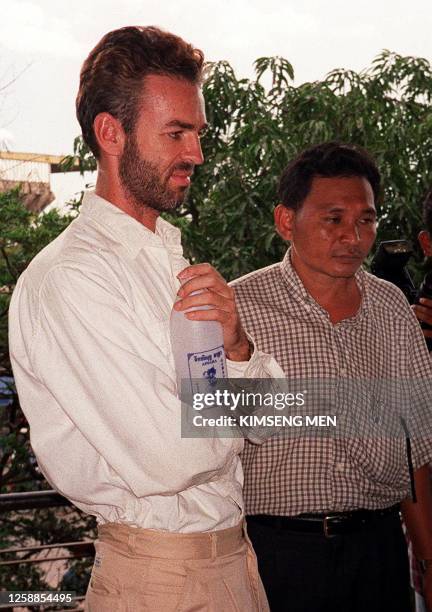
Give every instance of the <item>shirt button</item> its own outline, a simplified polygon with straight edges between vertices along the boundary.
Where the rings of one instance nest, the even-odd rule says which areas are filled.
[[[340,374],[342,375],[346,375],[347,371],[346,368],[342,367],[341,369],[340,367]]]
[[[344,463],[342,462],[337,462],[335,466],[336,470],[340,472],[341,471],[343,471],[344,467]]]

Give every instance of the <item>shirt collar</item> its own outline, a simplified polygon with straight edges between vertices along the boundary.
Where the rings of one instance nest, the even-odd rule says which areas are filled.
[[[305,306],[309,311],[311,306],[314,306],[328,317],[328,312],[320,306],[307,291],[299,277],[291,261],[291,246],[287,251],[280,265],[282,277],[292,296],[297,301]],[[355,275],[355,279],[360,290],[361,294],[361,302],[359,310],[354,317],[340,322],[340,324],[345,324],[350,322],[355,323],[366,313],[369,307],[370,299],[367,280],[367,275],[363,269],[359,268]]]
[[[93,191],[86,191],[84,196],[80,211],[81,215],[88,216],[104,227],[112,235],[136,257],[141,249],[148,247],[165,248],[174,254],[181,255],[183,251],[181,244],[181,231],[159,216],[156,221],[156,227],[154,232],[110,202],[99,196]]]

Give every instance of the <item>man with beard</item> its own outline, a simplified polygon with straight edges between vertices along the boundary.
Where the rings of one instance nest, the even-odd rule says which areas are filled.
[[[184,201],[195,166],[204,162],[199,141],[206,124],[201,86],[203,54],[176,36],[152,27],[127,27],[106,34],[90,54],[82,68],[76,108],[84,139],[99,161],[96,190],[85,194],[79,217],[32,261],[17,283],[10,309],[11,356],[21,403],[30,424],[32,445],[40,466],[48,481],[79,508],[97,517],[99,528],[95,562],[87,596],[87,610],[100,612],[123,609],[160,611],[209,609],[232,610],[267,610],[266,599],[257,573],[256,560],[243,529],[242,471],[238,456],[244,442],[238,439],[182,439],[180,433],[180,403],[176,394],[175,373],[169,335],[169,316],[177,293],[181,299],[176,308],[211,306],[185,315],[194,320],[215,320],[222,323],[229,376],[261,377],[280,373],[277,364],[268,355],[253,351],[238,318],[232,290],[209,264],[189,266],[182,256],[179,231],[158,216],[163,211],[172,211]]]
[[[432,604],[432,502],[427,465],[432,458],[431,435],[431,389],[432,367],[419,325],[400,289],[363,271],[361,267],[374,242],[376,233],[376,204],[380,195],[380,175],[373,159],[361,148],[330,141],[303,151],[284,169],[279,186],[279,204],[274,211],[277,233],[291,244],[282,262],[251,273],[233,283],[242,320],[254,336],[258,347],[274,355],[293,384],[299,379],[311,393],[305,403],[320,414],[337,415],[338,428],[333,435],[308,436],[310,431],[272,438],[260,447],[247,443],[242,457],[245,473],[245,495],[248,529],[258,557],[259,567],[272,612],[408,612],[410,601],[407,552],[399,515],[401,509],[418,557],[423,562],[427,600]],[[312,401],[315,382],[320,384],[316,405]],[[402,389],[410,390],[409,402],[403,403]],[[405,415],[405,430],[398,416]],[[406,442],[406,431],[413,438]]]

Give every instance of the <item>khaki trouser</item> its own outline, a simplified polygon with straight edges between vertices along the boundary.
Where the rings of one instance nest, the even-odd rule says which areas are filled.
[[[99,537],[95,544],[96,555],[86,599],[85,611],[93,612],[269,612],[268,602],[258,573],[256,557],[242,523],[235,527],[219,531],[189,534],[178,534],[145,529],[133,528],[122,524],[110,523],[99,527]]]

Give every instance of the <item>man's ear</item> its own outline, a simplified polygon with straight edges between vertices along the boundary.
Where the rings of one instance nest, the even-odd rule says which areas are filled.
[[[113,156],[119,156],[122,154],[125,141],[125,133],[121,124],[118,120],[109,113],[103,112],[97,115],[94,120],[93,127],[96,139],[100,148],[105,154]]]
[[[422,230],[418,235],[418,239],[419,241],[424,254],[427,258],[432,256],[432,242],[431,237],[428,231],[424,230]]]
[[[292,240],[294,217],[295,219],[295,211],[292,209],[287,207],[282,204],[278,204],[274,211],[274,217],[276,229],[278,233],[284,240],[290,241]]]

